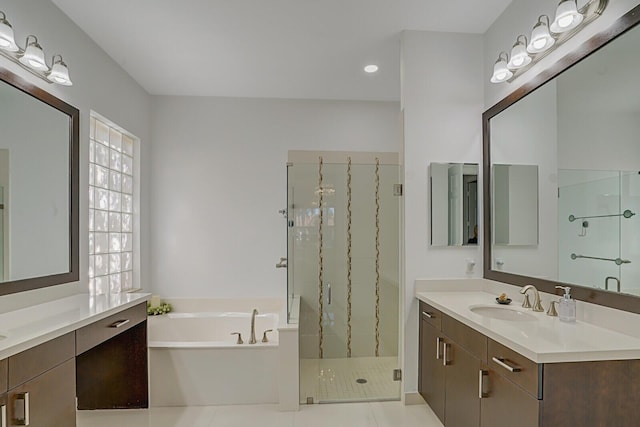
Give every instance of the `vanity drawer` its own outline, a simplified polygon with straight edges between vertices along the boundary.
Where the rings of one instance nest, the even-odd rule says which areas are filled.
[[[442,327],[442,318],[443,316],[441,312],[428,304],[420,300],[419,309],[419,313],[420,319],[425,321],[440,331]]]
[[[485,362],[487,361],[487,337],[475,330],[452,318],[446,315],[444,315],[442,319],[442,332],[448,336],[453,341],[465,349],[475,357]]]
[[[74,332],[70,332],[60,337],[56,338],[12,356],[8,360],[8,388],[9,390],[30,380],[74,357]]]
[[[93,323],[82,328],[76,331],[76,356],[82,353],[146,320],[147,314],[146,301],[135,306]]]
[[[8,367],[7,359],[2,359],[4,360],[0,360],[0,394],[5,393],[8,389],[8,372],[7,365]]]
[[[516,352],[508,348],[501,344],[489,339],[488,342],[488,364],[491,369],[518,385],[533,396],[537,397],[538,399],[542,399],[542,380],[543,364],[539,365]]]

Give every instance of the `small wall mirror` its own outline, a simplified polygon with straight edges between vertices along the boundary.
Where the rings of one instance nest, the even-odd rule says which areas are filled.
[[[538,167],[534,165],[517,165],[493,164],[493,211],[494,215],[493,234],[494,245],[528,246],[538,244]]]
[[[478,236],[478,164],[458,163],[430,163],[431,222],[431,246],[451,246],[476,245]]]

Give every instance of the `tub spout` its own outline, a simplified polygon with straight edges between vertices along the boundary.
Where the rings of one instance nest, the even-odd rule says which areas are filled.
[[[250,337],[249,344],[256,344],[257,340],[256,341],[255,330],[255,317],[258,313],[258,309],[253,309],[251,320],[251,333]]]

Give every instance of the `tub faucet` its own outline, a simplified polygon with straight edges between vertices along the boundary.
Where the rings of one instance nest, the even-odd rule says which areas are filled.
[[[537,312],[541,312],[545,311],[541,304],[540,297],[539,293],[536,287],[532,285],[525,285],[527,286],[523,287],[520,293],[525,295],[525,301],[529,301],[528,300],[526,292],[530,289],[534,291],[534,301],[533,305],[532,310]],[[523,306],[525,306],[524,303]]]
[[[256,344],[257,340],[256,341],[255,330],[255,317],[258,313],[258,309],[253,309],[251,320],[251,332],[250,339],[248,343],[251,344]]]

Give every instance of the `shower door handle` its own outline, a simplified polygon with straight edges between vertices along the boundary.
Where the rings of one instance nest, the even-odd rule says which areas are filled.
[[[330,305],[331,305],[332,299],[332,293],[331,284],[327,284],[327,304]]]

